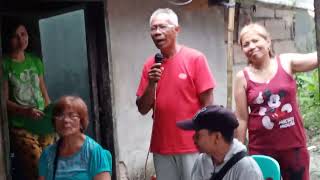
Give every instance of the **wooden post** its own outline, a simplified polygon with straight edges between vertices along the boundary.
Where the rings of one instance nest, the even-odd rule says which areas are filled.
[[[232,6],[228,8],[228,39],[227,44],[228,42],[227,51],[227,108],[231,109],[232,107],[232,99],[233,81],[233,60],[234,56],[233,49],[233,42],[234,36],[233,38],[234,32],[235,6],[235,0],[229,0],[229,2]]]
[[[3,81],[2,62],[0,58],[0,125],[0,174],[0,178],[6,180],[11,180],[10,169],[10,150],[9,133],[8,126],[9,128],[7,117],[6,100],[2,97],[4,97],[4,94]],[[1,59],[2,57],[2,50],[1,43],[2,39],[0,39],[0,57]],[[1,31],[2,19],[0,16],[0,33],[1,35]]]
[[[320,66],[319,68],[320,60],[320,1],[318,0],[314,0],[315,16],[315,22],[316,36],[316,40],[318,59],[318,72],[319,88],[319,94],[320,92]],[[320,102],[320,98],[319,96],[319,100]]]

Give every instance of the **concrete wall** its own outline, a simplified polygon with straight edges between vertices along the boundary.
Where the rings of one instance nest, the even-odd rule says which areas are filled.
[[[256,0],[257,2],[261,2],[271,4],[276,4],[291,7],[293,7],[307,9],[311,10],[315,8],[314,7],[313,4],[314,0]],[[240,0],[240,2],[246,1],[251,2],[253,1],[251,0]]]
[[[221,104],[226,104],[226,47],[224,41],[224,12],[222,7],[215,7],[204,9],[183,9],[184,7],[171,6],[164,1],[158,0],[109,0],[107,6],[107,10],[109,21],[110,39],[111,45],[112,77],[114,100],[114,120],[117,125],[116,130],[119,147],[119,155],[118,160],[124,162],[120,164],[123,170],[127,166],[130,179],[143,179],[144,169],[144,165],[148,151],[152,122],[150,113],[146,116],[141,116],[138,112],[135,103],[136,97],[135,93],[138,85],[143,65],[147,57],[154,54],[158,51],[153,44],[149,34],[149,18],[152,12],[158,8],[163,7],[169,7],[175,10],[179,17],[182,32],[179,36],[179,42],[188,46],[198,49],[207,55],[208,61],[217,81],[218,85],[215,91],[215,102]],[[153,164],[150,160],[148,166],[152,172]]]

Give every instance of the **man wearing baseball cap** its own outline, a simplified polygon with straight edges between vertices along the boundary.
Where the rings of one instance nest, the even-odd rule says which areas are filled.
[[[263,180],[263,176],[261,171],[254,159],[246,155],[246,147],[241,142],[234,138],[234,131],[238,126],[239,124],[234,114],[224,107],[216,105],[211,105],[202,109],[194,116],[192,120],[180,121],[176,123],[178,127],[184,130],[195,130],[195,134],[193,140],[198,149],[201,153],[194,164],[192,172],[192,180]]]

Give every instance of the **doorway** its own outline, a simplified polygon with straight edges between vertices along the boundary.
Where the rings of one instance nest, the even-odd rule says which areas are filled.
[[[71,2],[66,0],[36,0],[23,3],[20,0],[0,1],[0,25],[5,26],[4,22],[6,18],[13,16],[25,20],[30,32],[32,41],[30,51],[41,57],[45,68],[45,80],[49,95],[52,101],[63,95],[77,95],[83,98],[86,102],[88,106],[90,114],[90,122],[87,134],[93,138],[112,153],[114,163],[115,158],[113,132],[112,111],[109,72],[109,63],[107,45],[106,20],[104,2],[103,0],[88,1],[82,0],[75,0]],[[4,170],[8,180],[10,178],[10,168],[8,125],[6,117],[6,106],[1,97],[1,107],[0,116],[2,131],[4,161],[5,165]],[[113,162],[113,179],[116,179],[116,168]],[[0,47],[0,56],[2,51]]]

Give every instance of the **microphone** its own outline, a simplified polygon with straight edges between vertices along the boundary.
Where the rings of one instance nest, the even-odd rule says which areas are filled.
[[[164,58],[162,54],[160,53],[156,53],[155,56],[155,63],[162,63]]]
[[[155,56],[155,63],[162,63],[162,62],[164,58],[162,54],[161,53],[157,53]]]

